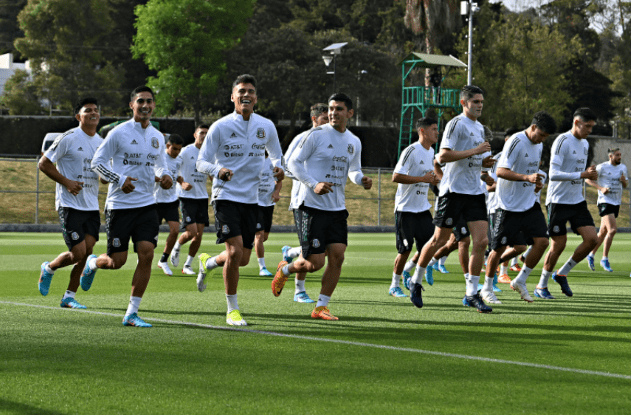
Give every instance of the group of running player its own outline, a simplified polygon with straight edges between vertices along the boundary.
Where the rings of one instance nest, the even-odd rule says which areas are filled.
[[[437,155],[431,147],[438,137],[437,119],[421,118],[416,124],[420,140],[404,150],[394,170],[393,181],[399,183],[395,200],[395,213],[398,255],[396,259],[389,294],[396,297],[407,297],[400,288],[402,278],[414,305],[422,307],[423,278],[432,286],[436,262],[458,246],[467,288],[462,303],[486,314],[493,310],[488,304],[502,304],[495,296],[498,265],[516,257],[530,245],[518,274],[513,280],[503,280],[527,302],[534,302],[525,284],[528,276],[550,246],[544,261],[541,277],[533,292],[534,296],[543,299],[554,299],[548,287],[550,277],[559,284],[562,293],[569,297],[573,295],[566,276],[587,255],[590,268],[595,269],[593,256],[601,243],[605,242],[605,252],[601,264],[605,270],[611,271],[607,256],[616,227],[623,187],[628,185],[626,168],[621,162],[621,152],[615,148],[609,150],[609,162],[587,167],[589,145],[586,139],[596,123],[597,117],[589,108],[580,108],[574,112],[571,130],[559,135],[552,144],[548,188],[546,202],[548,217],[547,224],[540,203],[540,192],[548,175],[540,169],[544,141],[557,130],[555,120],[545,110],[534,114],[531,126],[507,135],[503,150],[492,157],[490,144],[485,138],[485,129],[478,120],[482,113],[484,94],[480,88],[469,84],[461,90],[462,113],[448,122]],[[603,222],[597,234],[583,194],[583,180],[599,190],[598,207]],[[564,265],[555,271],[557,262],[566,246],[568,220],[573,231],[582,237],[582,241]],[[428,193],[430,185],[438,184],[438,192],[433,221],[429,210]],[[411,262],[405,263],[415,243],[419,252]],[[485,279],[480,285],[480,278],[487,250]],[[469,233],[471,239],[472,251],[469,258]]]

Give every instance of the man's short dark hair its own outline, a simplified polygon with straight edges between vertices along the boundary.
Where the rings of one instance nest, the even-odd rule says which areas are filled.
[[[207,124],[199,124],[196,126],[196,130],[201,129],[208,129],[211,127]]]
[[[416,125],[416,130],[417,130],[421,128],[426,128],[432,125],[437,124],[439,124],[437,120],[431,117],[425,117],[417,120]]]
[[[255,77],[251,75],[247,74],[242,74],[236,78],[232,85],[232,89],[233,89],[239,84],[244,83],[242,84],[246,84],[248,83],[253,85],[256,90],[256,88],[257,82]]]
[[[597,116],[590,108],[584,107],[576,110],[573,115],[573,118],[579,117],[583,122],[596,121],[597,121]]]
[[[474,85],[465,85],[461,90],[460,95],[460,99],[465,101],[469,101],[473,96],[477,94],[481,94],[484,95],[484,91],[480,88]]]
[[[538,111],[533,117],[531,125],[536,125],[536,127],[545,132],[549,134],[552,134],[556,132],[557,127],[556,123],[554,119],[550,114],[545,111]]]
[[[98,102],[96,98],[90,97],[86,97],[81,100],[75,105],[74,110],[75,115],[79,113],[84,106],[88,104],[93,104],[97,106],[98,108]]]
[[[509,137],[523,130],[517,127],[511,127],[507,129],[504,134],[504,138]]]
[[[608,154],[612,155],[616,153],[618,151],[620,151],[620,148],[618,147],[614,147],[616,148],[609,148],[608,150]]]
[[[151,93],[153,99],[155,100],[154,92],[153,91],[150,87],[146,86],[141,86],[137,87],[131,92],[130,97],[130,101],[134,101],[134,100],[136,96],[137,95],[142,92],[147,92]]]
[[[347,109],[349,110],[353,109],[353,103],[350,97],[347,95],[343,93],[335,93],[329,97],[328,102],[334,101],[343,102],[345,103]]]
[[[176,134],[171,134],[168,139],[167,142],[169,144],[182,145],[184,144],[184,140],[183,139],[180,135]]]
[[[324,103],[318,103],[311,106],[310,111],[310,116],[318,118],[321,114],[329,112],[328,111],[328,105]]]

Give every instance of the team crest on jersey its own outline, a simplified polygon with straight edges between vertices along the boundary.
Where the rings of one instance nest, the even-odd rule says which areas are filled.
[[[448,226],[452,226],[453,224],[453,219],[451,218],[447,218],[445,222],[446,225]]]
[[[222,228],[222,233],[224,234],[228,234],[230,231],[229,227],[227,226],[229,225],[223,225]]]
[[[76,241],[77,240],[79,239],[79,236],[77,232],[73,232],[71,235],[71,238]]]
[[[354,153],[354,149],[353,145],[349,144],[348,147],[348,153],[352,155]]]
[[[264,139],[266,136],[265,130],[262,128],[258,128],[256,132],[256,137],[260,139]]]
[[[117,248],[121,246],[119,238],[114,238],[112,242],[112,245]]]
[[[559,228],[558,226],[554,226],[553,229],[554,232],[557,233],[559,232]]]
[[[159,143],[157,138],[153,137],[151,141],[151,143],[152,147],[158,149],[159,147]]]
[[[312,242],[312,246],[315,248],[319,248],[320,246],[320,241],[318,239],[314,239]]]

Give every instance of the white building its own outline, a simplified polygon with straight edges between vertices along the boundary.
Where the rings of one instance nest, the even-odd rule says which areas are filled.
[[[4,86],[7,81],[18,69],[27,71],[30,75],[31,69],[28,60],[24,63],[14,63],[12,53],[8,53],[0,56],[0,95],[4,94]]]

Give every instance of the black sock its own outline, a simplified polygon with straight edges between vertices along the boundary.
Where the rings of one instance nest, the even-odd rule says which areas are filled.
[[[168,258],[169,258],[169,254],[165,253],[163,253],[161,257],[160,262],[164,263],[167,262]]]

